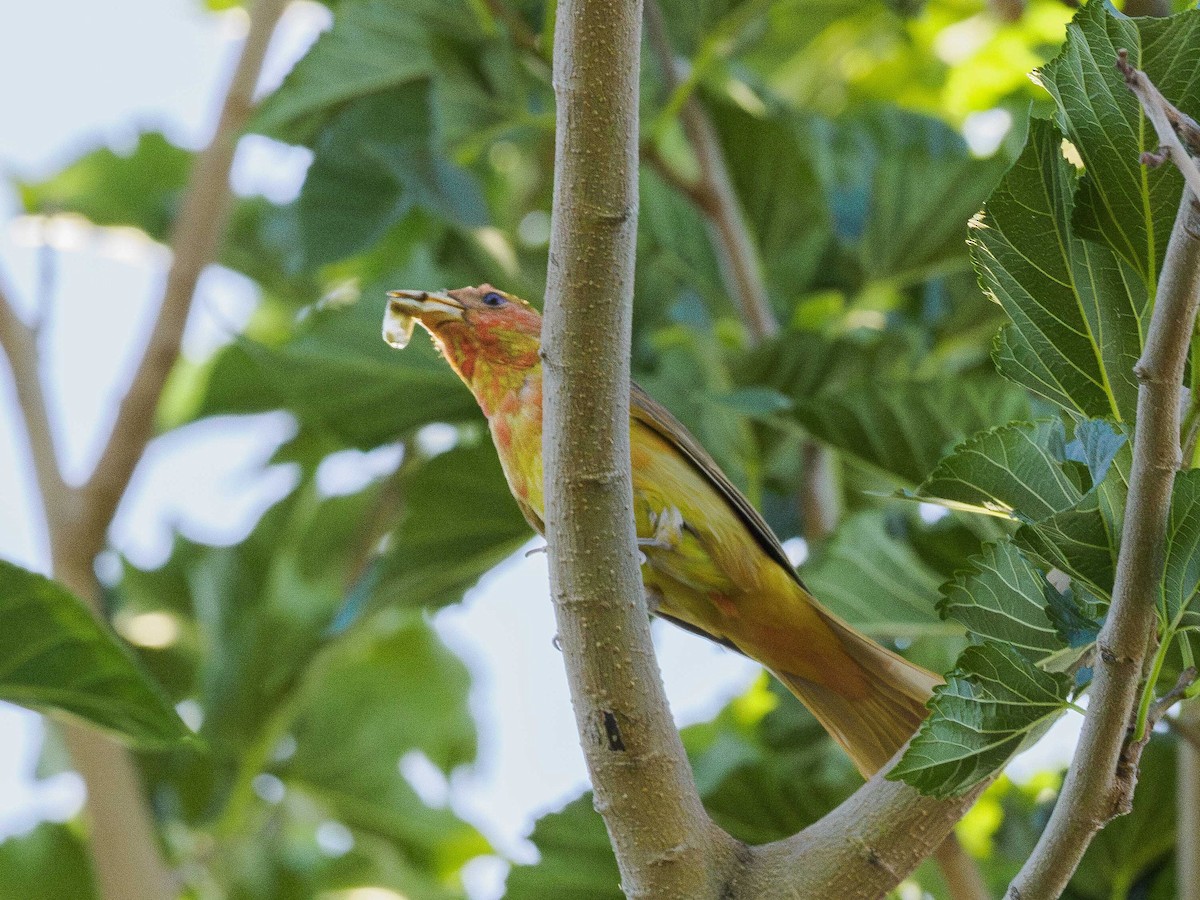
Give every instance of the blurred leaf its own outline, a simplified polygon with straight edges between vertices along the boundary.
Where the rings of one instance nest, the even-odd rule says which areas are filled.
[[[477,40],[480,34],[473,4],[460,0],[349,0],[338,5],[333,28],[323,34],[290,72],[279,89],[264,100],[249,128],[290,143],[310,143],[327,112],[353,100],[393,88],[430,74],[435,70],[430,35],[445,34],[460,40]]]
[[[812,561],[803,567],[802,575],[809,588],[820,601],[856,627],[878,636],[913,638],[925,634],[959,634],[960,628],[939,618],[935,609],[941,576],[927,567],[908,545],[888,533],[883,513],[873,510],[856,514],[842,524],[828,543]]]
[[[1001,373],[1075,415],[1132,420],[1136,405],[1137,383],[1132,371],[1141,350],[1141,318],[1147,302],[1146,286],[1133,270],[1105,247],[1076,237],[1071,226],[1076,176],[1061,152],[1061,136],[1052,124],[1034,120],[1025,150],[973,223],[972,251],[983,289],[1013,320],[999,336],[994,354]]]
[[[294,729],[297,751],[280,772],[287,782],[298,783],[331,807],[339,820],[390,839],[414,858],[444,876],[457,870],[467,859],[490,850],[479,833],[448,810],[426,807],[402,774],[399,764],[404,754],[417,749],[444,772],[475,758],[475,727],[466,703],[470,678],[463,663],[443,645],[431,628],[417,617],[407,617],[405,624],[377,639],[353,641],[332,653],[308,680],[313,687],[301,696]]]
[[[405,607],[438,607],[455,601],[486,572],[509,556],[530,539],[532,533],[510,492],[491,442],[482,442],[474,447],[453,449],[416,468],[403,484],[403,514],[380,561],[369,593],[376,604],[395,604]]]
[[[1082,498],[1082,490],[1063,469],[1066,451],[1065,431],[1059,419],[1032,422],[1016,422],[976,434],[943,459],[916,491],[921,497],[953,501],[955,506],[964,505],[983,511],[1011,514],[1028,521],[1037,521],[1072,506]]]
[[[545,900],[552,897],[556,900],[623,900],[620,873],[602,820],[592,807],[592,797],[589,793],[565,806],[561,811],[544,816],[539,819],[530,838],[539,851],[540,859],[536,865],[515,865],[509,873],[504,896],[505,900]]]
[[[166,241],[182,200],[194,154],[171,143],[160,132],[142,132],[131,152],[122,154],[105,147],[86,153],[49,178],[39,182],[16,180],[16,186],[22,207],[28,213],[51,214],[65,212],[76,213],[101,226],[126,226],[140,229],[157,241]]]
[[[960,794],[999,769],[1019,750],[1037,740],[1064,709],[1071,682],[1066,675],[1041,671],[1012,648],[991,641],[965,648],[945,685],[935,688],[930,717],[924,722],[897,765],[888,773],[888,779],[903,780],[926,794],[943,797]]]
[[[422,79],[357,100],[342,109],[321,133],[298,203],[300,237],[306,266],[311,269],[366,249],[375,243],[415,205],[465,225],[478,226],[486,223],[486,209],[478,188],[471,176],[436,151],[430,102],[430,82]]]
[[[24,900],[91,900],[98,897],[92,874],[91,863],[85,844],[72,826],[43,822],[27,833],[9,838],[0,843],[0,897]]]
[[[860,264],[867,277],[908,279],[928,273],[955,261],[966,264],[967,221],[978,211],[1012,160],[1001,153],[987,160],[973,156],[959,133],[939,119],[882,104],[837,120],[815,123],[812,144],[819,149],[824,179],[830,183],[831,204],[839,236],[854,246]]]
[[[1062,648],[1065,642],[1051,622],[1046,611],[1058,592],[1037,569],[1032,566],[1011,542],[986,545],[981,554],[970,559],[972,568],[959,574],[942,588],[943,596],[938,608],[943,615],[953,617],[967,627],[972,636],[1022,651],[1035,660]]]
[[[44,712],[68,712],[143,746],[150,748],[171,746],[191,735],[159,686],[143,672],[126,646],[79,600],[58,583],[0,559],[0,616],[7,625],[0,631],[0,698]]]
[[[1079,236],[1108,245],[1152,287],[1157,280],[1183,182],[1174,166],[1147,167],[1140,164],[1141,153],[1157,151],[1159,142],[1116,66],[1117,49],[1128,49],[1131,64],[1143,70],[1168,99],[1181,109],[1200,109],[1200,83],[1191,67],[1180,64],[1200,39],[1200,12],[1193,10],[1168,18],[1129,19],[1114,12],[1105,2],[1083,6],[1067,30],[1067,42],[1059,55],[1040,70],[1040,80],[1058,103],[1058,124],[1077,149],[1084,166],[1073,224]]]
[[[759,118],[729,104],[719,104],[710,111],[721,141],[726,163],[749,228],[755,240],[770,295],[781,299],[795,297],[810,284],[830,237],[829,212],[812,161],[801,145],[804,137],[797,126],[785,116]]]
[[[393,441],[409,430],[431,422],[477,421],[480,414],[471,395],[426,340],[419,337],[402,353],[386,347],[379,333],[385,298],[366,297],[349,308],[339,307],[318,310],[298,328],[296,336],[279,347],[269,347],[244,339],[224,349],[216,359],[196,417],[284,409],[295,413],[304,425],[329,435],[349,446],[366,449]]]
[[[962,439],[996,421],[1018,417],[1027,410],[1027,399],[998,379],[946,378],[934,381],[864,382],[851,388],[827,388],[812,396],[796,397],[795,417],[815,437],[909,482],[918,483],[928,475],[951,447]]]

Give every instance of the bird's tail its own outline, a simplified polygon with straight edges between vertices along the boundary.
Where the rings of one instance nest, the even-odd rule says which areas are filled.
[[[927,714],[926,704],[935,686],[942,683],[942,679],[881,646],[818,605],[817,610],[865,674],[865,688],[855,692],[858,696],[848,697],[828,686],[784,672],[776,672],[777,676],[801,701],[846,751],[860,772],[868,778],[883,767],[914,733]]]

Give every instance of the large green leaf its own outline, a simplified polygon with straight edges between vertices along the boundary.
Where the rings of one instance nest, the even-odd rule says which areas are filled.
[[[297,784],[330,806],[341,821],[388,838],[424,865],[444,875],[457,870],[466,859],[488,851],[488,844],[476,831],[448,810],[428,807],[419,798],[400,770],[401,757],[416,749],[444,771],[475,759],[475,727],[466,702],[471,679],[462,662],[444,646],[430,627],[417,616],[407,616],[402,624],[379,637],[353,640],[331,654],[307,680],[312,687],[301,696],[294,730],[296,753],[279,772],[286,781]]]
[[[937,380],[878,382],[865,380],[849,387],[832,386],[814,395],[799,397],[793,414],[810,433],[835,447],[913,484],[922,481],[949,449],[964,438],[998,419],[1005,420],[1023,415],[1027,408],[1026,398],[999,379],[945,378]]]
[[[823,179],[829,182],[833,214],[839,236],[852,245],[864,274],[873,279],[918,277],[953,264],[966,266],[967,223],[987,198],[1011,160],[1000,154],[987,160],[973,156],[959,133],[939,119],[888,106],[878,106],[832,122],[814,124],[813,145],[819,148]]]
[[[194,415],[201,416],[285,409],[294,413],[305,426],[327,435],[345,446],[368,448],[393,441],[409,430],[431,422],[478,421],[480,413],[470,393],[432,349],[430,342],[418,336],[403,353],[387,347],[378,334],[385,300],[368,295],[351,307],[319,310],[298,328],[296,336],[278,347],[270,347],[245,339],[223,349],[213,364],[205,395]]]
[[[1166,622],[1174,621],[1191,606],[1200,590],[1200,470],[1192,469],[1177,473],[1173,487],[1166,546],[1166,554],[1160,610]]]
[[[1063,648],[1065,643],[1045,611],[1058,592],[1035,567],[1031,565],[1011,542],[987,545],[981,554],[971,559],[971,569],[960,573],[942,588],[943,596],[938,608],[943,615],[951,616],[966,626],[973,636],[1021,650],[1035,660]]]
[[[1062,153],[1060,133],[1049,122],[1033,121],[1026,148],[972,225],[972,251],[983,289],[1013,320],[999,336],[994,354],[1001,373],[1075,415],[1132,420],[1135,411],[1137,388],[1133,368],[1141,348],[1141,317],[1148,301],[1145,282],[1109,249],[1076,236],[1071,225],[1076,176]]]
[[[264,102],[251,125],[251,129],[294,143],[308,143],[315,135],[317,127],[329,111],[355,99],[402,85],[435,72],[431,34],[453,35],[457,40],[477,40],[481,34],[476,4],[453,0],[355,0],[339,4],[333,28],[321,36],[290,73],[279,89]]]
[[[907,544],[887,532],[884,515],[877,511],[866,511],[854,515],[839,527],[831,540],[802,571],[805,582],[819,600],[858,628],[880,636],[912,638],[924,635],[960,634],[960,628],[939,619],[935,609],[941,577],[924,563]]]
[[[991,641],[964,649],[954,670],[947,675],[947,683],[935,689],[930,714],[895,767],[887,774],[890,779],[903,780],[927,794],[943,797],[962,793],[1003,766],[1016,752],[1036,740],[1064,709],[1071,682],[1067,676],[1038,669],[1015,649]]]
[[[145,747],[160,747],[175,744],[190,734],[157,684],[145,674],[124,644],[94,617],[85,605],[58,583],[0,559],[0,616],[6,624],[0,631],[0,698],[44,712],[68,712]]]
[[[16,185],[22,206],[27,213],[51,214],[63,212],[78,213],[98,225],[135,227],[159,241],[166,241],[186,187],[193,154],[171,143],[160,132],[143,132],[131,152],[119,153],[105,147],[88,152],[45,180],[36,182],[17,180]]]
[[[1130,19],[1113,12],[1107,3],[1089,3],[1074,17],[1063,51],[1040,71],[1040,80],[1057,102],[1059,125],[1075,146],[1084,165],[1074,224],[1079,236],[1107,244],[1152,287],[1157,280],[1183,181],[1173,165],[1150,169],[1140,164],[1141,153],[1157,150],[1159,141],[1115,65],[1119,48],[1128,50],[1131,64],[1142,69],[1169,100],[1185,111],[1200,108],[1200,74],[1190,62],[1200,36],[1200,12],[1193,10],[1165,19]]]
[[[390,536],[387,550],[378,561],[368,589],[371,602],[388,605],[437,607],[455,601],[487,571],[527,543],[532,533],[510,492],[490,441],[471,447],[457,448],[438,456],[413,471],[403,486],[403,510],[400,521]]]
[[[54,823],[42,823],[26,834],[9,838],[0,844],[0,897],[24,900],[91,900],[97,895],[86,845],[73,826]]]
[[[921,496],[949,501],[955,505],[1037,521],[1075,505],[1083,495],[1080,487],[1064,469],[1066,448],[1065,431],[1060,420],[1054,419],[1034,423],[1016,422],[976,434],[943,459],[916,492]]]
[[[421,79],[355,101],[339,112],[322,132],[298,202],[300,240],[306,265],[313,268],[371,247],[415,205],[464,225],[479,226],[487,219],[482,197],[472,177],[438,152],[434,134],[429,80]]]
[[[592,796],[588,794],[568,804],[561,811],[540,817],[530,838],[540,851],[540,861],[535,865],[515,865],[508,876],[504,900],[545,900],[552,897],[563,900],[622,900],[620,873],[602,820],[592,807]]]

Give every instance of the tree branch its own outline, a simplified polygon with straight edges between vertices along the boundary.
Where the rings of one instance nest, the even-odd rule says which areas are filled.
[[[1127,744],[1131,717],[1138,695],[1145,655],[1156,622],[1154,601],[1163,573],[1165,539],[1174,477],[1181,463],[1179,398],[1190,339],[1200,300],[1200,209],[1191,188],[1185,187],[1166,253],[1143,355],[1135,367],[1139,388],[1132,466],[1112,602],[1098,641],[1099,652],[1084,729],[1056,807],[1033,853],[1009,888],[1010,900],[1037,900],[1061,895],[1095,833],[1112,818],[1129,811],[1142,744]],[[1174,153],[1178,140],[1161,107],[1167,103],[1156,90],[1145,91],[1149,79],[1129,67],[1123,50],[1118,64],[1158,132],[1160,141]]]
[[[768,301],[760,262],[739,206],[720,145],[710,119],[695,96],[687,96],[680,111],[681,122],[697,159],[701,174],[694,193],[687,192],[707,216],[722,265],[722,274],[730,294],[738,306],[753,342],[757,344],[779,333],[780,326]],[[661,10],[656,0],[645,2],[645,20],[648,40],[658,59],[667,93],[672,94],[680,87],[682,80],[668,40]]]
[[[77,499],[62,479],[41,381],[36,331],[21,320],[12,305],[4,283],[0,279],[0,346],[8,360],[15,386],[15,391],[39,490],[48,533],[53,535],[67,518],[69,508]]]
[[[609,829],[627,897],[696,899],[717,896],[718,856],[732,858],[735,844],[711,823],[699,799],[690,766],[668,708],[652,645],[635,540],[630,457],[628,377],[637,214],[638,94],[641,13],[639,0],[560,0],[555,33],[554,82],[558,108],[553,219],[543,335],[545,504],[552,595],[577,723],[595,793],[595,803]],[[586,472],[610,473],[603,479],[579,477]]]
[[[83,518],[74,536],[83,551],[95,555],[103,546],[105,534],[134,470],[153,434],[155,415],[164,384],[179,355],[181,340],[201,272],[216,258],[231,199],[229,175],[237,143],[253,109],[253,97],[270,39],[288,0],[258,0],[251,6],[249,31],[226,94],[214,136],[209,146],[197,157],[182,208],[174,224],[170,244],[174,255],[168,274],[156,322],[132,382],[119,407],[113,429],[93,473],[81,490]]]

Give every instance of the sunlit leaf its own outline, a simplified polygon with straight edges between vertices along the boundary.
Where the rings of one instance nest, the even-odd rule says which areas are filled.
[[[65,212],[78,214],[101,226],[126,226],[140,229],[156,240],[165,242],[179,208],[192,164],[193,153],[171,143],[160,132],[143,132],[130,152],[120,152],[107,148],[96,149],[81,156],[53,175],[42,181],[15,181],[22,207],[29,213],[52,214]]]

